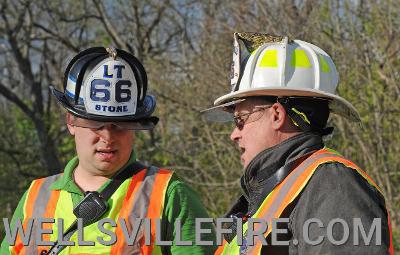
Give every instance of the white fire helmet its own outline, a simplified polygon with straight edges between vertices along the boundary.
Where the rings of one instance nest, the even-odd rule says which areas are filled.
[[[231,72],[231,92],[216,99],[212,108],[205,110],[209,118],[213,116],[218,119],[216,111],[214,114],[212,110],[227,109],[223,107],[229,106],[244,100],[243,98],[255,96],[273,96],[279,98],[306,98],[325,99],[329,101],[329,107],[330,111],[345,117],[353,121],[360,121],[359,114],[353,105],[343,98],[335,94],[339,79],[336,68],[330,56],[324,51],[315,45],[299,40],[289,40],[288,37],[265,34],[244,32],[242,33],[234,33],[234,45],[233,60]]]
[[[86,119],[104,122],[135,122],[137,129],[151,129],[159,122],[157,117],[151,116],[156,106],[156,102],[154,96],[146,95],[147,89],[147,76],[144,68],[140,62],[131,54],[119,49],[98,47],[94,47],[82,51],[71,60],[65,72],[64,83],[64,92],[59,91],[53,87],[50,87],[51,91],[61,105],[74,115],[81,118]]]

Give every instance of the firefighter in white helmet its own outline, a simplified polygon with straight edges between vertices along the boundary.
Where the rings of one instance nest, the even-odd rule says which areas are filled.
[[[322,138],[332,133],[333,128],[326,125],[330,112],[338,114],[352,121],[361,121],[355,107],[343,98],[335,94],[338,81],[338,73],[330,56],[317,46],[300,40],[291,40],[287,37],[256,33],[235,33],[233,59],[231,74],[231,92],[215,100],[213,107],[205,111],[207,118],[217,121],[226,120],[226,116],[233,118],[236,125],[230,137],[240,148],[244,174],[241,179],[243,194],[227,213],[226,217],[237,219],[224,226],[232,230],[232,234],[224,234],[224,241],[215,254],[394,254],[391,237],[390,220],[381,191],[374,181],[359,167],[333,150],[326,148]],[[371,230],[371,240],[367,245],[356,227],[361,224],[365,231]],[[253,224],[255,219],[261,220],[269,224]],[[263,234],[253,239],[249,232]],[[242,228],[243,240],[236,233]]]

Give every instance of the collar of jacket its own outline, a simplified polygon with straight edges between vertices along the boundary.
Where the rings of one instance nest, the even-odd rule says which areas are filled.
[[[241,179],[241,185],[245,196],[249,204],[248,210],[251,211],[258,208],[258,204],[262,197],[264,197],[269,194],[263,194],[263,187],[266,180],[279,170],[282,166],[307,154],[322,148],[324,146],[321,135],[310,132],[305,132],[290,138],[276,145],[261,152],[253,158],[249,164],[245,169],[245,172]]]

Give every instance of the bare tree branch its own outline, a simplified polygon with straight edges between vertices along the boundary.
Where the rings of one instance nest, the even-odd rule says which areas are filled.
[[[55,32],[36,22],[34,22],[33,25],[38,28],[42,30],[55,38],[55,40],[56,40],[62,43],[69,48],[75,52],[79,52],[79,47],[76,46],[71,42],[62,36],[61,37],[60,33]]]
[[[18,96],[11,91],[4,85],[1,82],[0,85],[0,94],[2,95],[8,100],[13,103],[21,109],[27,116],[31,116],[34,117],[34,113],[33,112],[22,100],[18,98]]]
[[[127,49],[127,45],[124,41],[119,35],[115,28],[112,24],[107,15],[103,5],[101,1],[97,0],[93,0],[93,2],[98,12],[100,17],[100,21],[104,24],[106,30],[109,34],[118,48],[125,49],[131,51],[133,50],[128,48]]]

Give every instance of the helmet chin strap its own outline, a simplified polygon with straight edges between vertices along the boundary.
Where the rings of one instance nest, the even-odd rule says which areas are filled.
[[[75,94],[74,101],[75,105],[77,105],[79,101],[79,97],[82,86],[83,81],[86,70],[89,66],[91,62],[92,61],[98,59],[99,61],[106,58],[106,56],[98,54],[93,54],[93,56],[86,61],[81,68],[77,78],[75,90]]]

